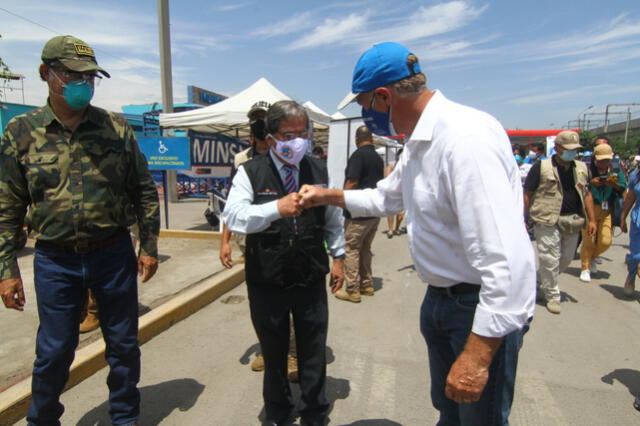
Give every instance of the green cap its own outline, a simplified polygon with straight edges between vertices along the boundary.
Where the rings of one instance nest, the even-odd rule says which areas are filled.
[[[63,65],[71,70],[79,72],[98,71],[110,79],[110,74],[98,66],[93,49],[87,44],[81,40],[70,35],[56,36],[49,40],[44,46],[41,57],[44,63],[56,60],[60,61]]]

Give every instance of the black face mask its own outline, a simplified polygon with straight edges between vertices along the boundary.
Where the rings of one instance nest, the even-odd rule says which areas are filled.
[[[258,139],[263,140],[266,138],[267,134],[265,121],[262,119],[256,119],[250,123],[251,132],[254,137]]]

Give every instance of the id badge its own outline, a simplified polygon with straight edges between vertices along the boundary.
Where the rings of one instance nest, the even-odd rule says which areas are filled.
[[[606,200],[602,202],[601,205],[602,210],[607,210],[609,209],[608,200],[607,202]]]

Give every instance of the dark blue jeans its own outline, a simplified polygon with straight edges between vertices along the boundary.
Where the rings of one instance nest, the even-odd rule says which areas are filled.
[[[27,418],[30,425],[60,425],[59,419],[65,409],[58,400],[65,386],[78,342],[80,315],[87,296],[87,288],[92,288],[99,310],[100,324],[106,344],[105,357],[110,367],[107,383],[109,389],[110,413],[113,424],[128,424],[137,420],[139,413],[139,393],[137,387],[140,374],[140,352],[137,340],[138,318],[137,293],[137,262],[130,239],[127,235],[115,243],[87,254],[74,254],[49,248],[36,247],[34,264],[35,286],[40,324],[38,330],[36,342],[36,356],[32,377],[32,399]]]
[[[446,379],[452,365],[463,350],[472,327],[476,306],[478,302],[478,293],[455,295],[441,293],[428,289],[421,308],[421,331],[427,343],[431,378],[431,397],[433,405],[441,413],[437,426],[461,425],[468,426],[500,426],[507,425],[513,398],[518,356],[528,324],[522,329],[506,335],[489,369],[489,378],[479,402],[465,404],[459,404],[445,396]]]

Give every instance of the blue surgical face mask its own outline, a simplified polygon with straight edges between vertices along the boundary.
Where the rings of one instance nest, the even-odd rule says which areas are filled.
[[[577,150],[564,150],[560,157],[561,159],[562,160],[566,162],[570,162],[575,160],[577,156]]]
[[[371,132],[379,136],[383,136],[387,137],[392,136],[397,136],[397,133],[391,121],[391,108],[386,112],[378,112],[372,108],[375,97],[375,92],[374,94],[369,108],[362,108],[362,116],[364,123]]]
[[[62,83],[63,89],[63,97],[68,106],[74,109],[80,110],[89,105],[94,93],[94,86],[87,81],[83,79],[68,83],[66,83],[59,78],[55,72],[52,72],[55,77]]]

